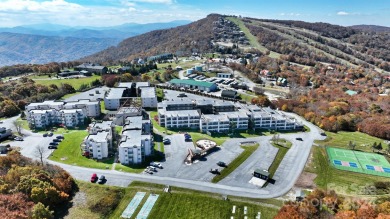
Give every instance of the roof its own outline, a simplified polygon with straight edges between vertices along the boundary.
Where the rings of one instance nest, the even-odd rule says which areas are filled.
[[[172,84],[185,84],[194,86],[207,87],[209,88],[217,85],[214,83],[212,83],[204,81],[198,81],[190,79],[173,79],[169,82]]]
[[[165,113],[162,113],[167,117],[177,117],[194,116],[199,116],[199,112],[196,110],[179,110],[181,111],[177,110],[179,111],[165,111]]]
[[[202,121],[213,122],[217,122],[217,121],[221,122],[225,121],[223,122],[229,122],[229,120],[226,115],[218,114],[217,115],[211,114],[203,114],[202,117]]]
[[[123,94],[123,92],[127,89],[125,88],[111,88],[109,91],[108,95],[107,95],[106,99],[118,99],[122,98]]]
[[[259,169],[255,169],[255,171],[253,171],[262,175],[269,176],[270,174],[268,171]]]
[[[89,140],[91,140],[97,142],[105,142],[109,133],[110,132],[105,131],[101,131],[94,134],[89,134],[87,138]]]
[[[143,87],[139,88],[141,89],[141,97],[144,98],[154,98],[156,97],[155,88],[153,87]]]
[[[237,95],[237,91],[231,90],[223,90],[221,94],[221,96],[225,96],[234,97]]]
[[[131,117],[127,117],[125,120],[125,125],[123,126],[123,130],[138,129],[142,129],[142,120],[143,120],[142,116],[133,116]]]
[[[346,93],[351,96],[355,95],[358,93],[355,91],[351,90],[347,90]]]
[[[109,129],[111,128],[112,122],[113,121],[104,121],[100,122],[94,122],[89,125],[90,127],[104,129],[104,130]]]

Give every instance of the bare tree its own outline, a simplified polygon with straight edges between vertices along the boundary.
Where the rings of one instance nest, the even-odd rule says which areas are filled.
[[[13,121],[13,124],[15,128],[19,135],[23,134],[21,133],[22,129],[22,121],[18,120],[14,120],[16,121]]]
[[[37,145],[34,151],[34,155],[38,158],[39,158],[42,166],[44,165],[43,161],[44,155],[47,151],[47,148],[41,145]]]

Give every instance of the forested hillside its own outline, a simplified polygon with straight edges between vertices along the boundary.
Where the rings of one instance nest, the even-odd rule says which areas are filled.
[[[192,53],[193,52],[203,52],[212,51],[212,45],[210,41],[213,36],[213,22],[217,21],[220,15],[212,14],[205,18],[187,25],[181,26],[174,28],[162,30],[158,30],[137,36],[129,38],[121,42],[118,46],[109,48],[93,55],[81,59],[82,61],[86,61],[102,63],[114,63],[121,60],[123,61],[130,60],[137,57],[143,57],[155,55],[163,53],[178,53],[183,55]]]
[[[300,21],[266,20],[247,18],[243,20],[253,35],[257,37],[258,41],[268,49],[281,54],[281,59],[306,65],[313,66],[318,62],[341,64],[345,64],[351,66],[361,66],[373,68],[375,67],[386,71],[390,71],[390,52],[388,46],[390,43],[390,32],[378,32],[366,31],[356,28],[346,27],[324,23],[311,23]]]

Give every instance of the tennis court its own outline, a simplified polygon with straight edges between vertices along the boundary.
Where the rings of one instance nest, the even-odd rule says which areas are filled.
[[[350,171],[357,172],[379,176],[390,177],[390,165],[384,156],[377,154],[373,153],[369,153],[344,149],[337,148],[327,147],[327,151],[329,159],[332,165],[337,169]]]
[[[124,211],[121,216],[123,218],[131,218],[131,217],[134,213],[137,208],[146,194],[145,192],[137,192],[136,194],[131,201]]]
[[[147,219],[148,216],[153,207],[159,196],[160,195],[152,194],[151,194],[146,201],[142,207],[136,218],[137,219]]]

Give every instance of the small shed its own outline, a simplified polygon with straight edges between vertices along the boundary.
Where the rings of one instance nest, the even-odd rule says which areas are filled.
[[[253,176],[264,180],[268,180],[270,173],[268,171],[259,169],[256,169],[253,174]]]

